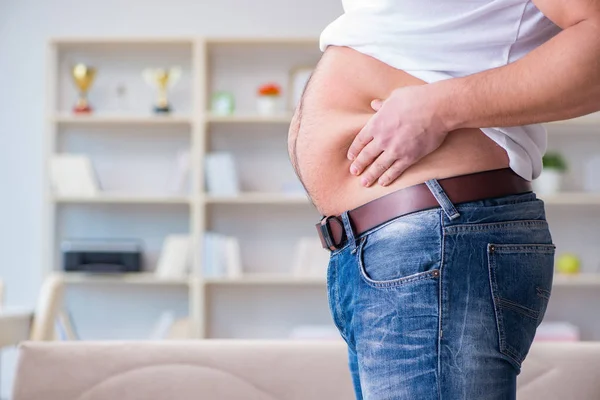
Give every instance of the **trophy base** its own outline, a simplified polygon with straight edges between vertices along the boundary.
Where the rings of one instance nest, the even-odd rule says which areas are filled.
[[[92,112],[92,108],[88,105],[84,105],[86,106],[76,106],[73,108],[73,112],[77,114],[88,114]]]
[[[153,109],[154,113],[159,114],[167,114],[171,112],[172,111],[170,106],[155,106]]]

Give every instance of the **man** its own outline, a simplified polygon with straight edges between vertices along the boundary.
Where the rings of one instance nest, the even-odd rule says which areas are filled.
[[[412,0],[345,0],[344,15],[328,26],[321,36],[322,57],[306,89],[290,128],[289,149],[291,160],[312,201],[324,217],[316,226],[324,246],[332,252],[328,272],[328,291],[332,316],[348,346],[350,363],[357,399],[449,399],[505,400],[516,398],[516,377],[546,310],[552,286],[554,248],[545,218],[544,205],[531,191],[530,181],[539,175],[546,144],[545,130],[537,123],[574,117],[600,110],[600,0],[442,0],[431,2]]]

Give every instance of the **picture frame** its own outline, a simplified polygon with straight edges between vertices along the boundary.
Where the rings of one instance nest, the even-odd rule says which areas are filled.
[[[300,66],[292,69],[290,73],[288,95],[288,107],[290,111],[294,111],[299,104],[307,84],[315,68],[311,66]]]

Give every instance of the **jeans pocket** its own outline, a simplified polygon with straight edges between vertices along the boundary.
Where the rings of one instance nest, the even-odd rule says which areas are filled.
[[[553,275],[555,246],[551,244],[488,244],[488,259],[489,275],[499,337],[499,344],[500,352],[509,359],[518,370],[530,349],[537,328],[544,316],[551,292]]]
[[[439,278],[441,259],[440,248],[436,245],[430,246],[433,248],[427,249],[431,242],[416,242],[408,241],[402,238],[387,238],[383,240],[373,240],[368,236],[361,239],[356,254],[360,275],[364,281],[372,287],[387,288],[395,287],[427,279]]]

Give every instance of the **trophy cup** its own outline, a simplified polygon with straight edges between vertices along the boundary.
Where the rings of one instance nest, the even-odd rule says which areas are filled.
[[[142,71],[142,75],[147,84],[158,90],[158,96],[157,101],[153,109],[154,112],[158,114],[166,114],[171,112],[172,108],[168,100],[167,94],[168,90],[174,86],[178,82],[182,72],[180,67],[172,67],[168,69],[160,68],[148,68]]]
[[[96,69],[84,64],[77,64],[71,68],[72,79],[79,90],[79,97],[77,102],[73,109],[74,113],[90,113],[92,110],[87,98],[87,93],[93,82],[96,75]]]

